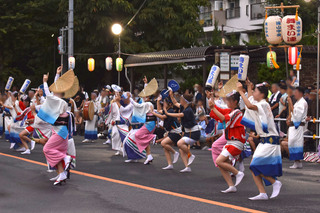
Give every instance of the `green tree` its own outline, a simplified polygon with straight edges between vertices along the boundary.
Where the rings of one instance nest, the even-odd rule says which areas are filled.
[[[58,0],[40,0],[34,1],[0,0],[0,8],[2,12],[0,16],[0,76],[3,84],[9,75],[13,76],[17,85],[21,85],[26,77],[32,79],[32,86],[36,86],[41,83],[42,74],[49,71],[53,74],[55,68],[60,62],[59,56],[55,50],[56,61],[54,61],[54,51],[57,47],[56,38],[60,28],[67,25],[67,19],[68,1]],[[104,57],[111,56],[116,60],[118,47],[118,37],[113,35],[111,31],[112,24],[117,22],[125,26],[141,5],[142,0],[97,0],[91,1],[75,0],[74,32],[76,67],[75,71],[79,78],[81,84],[85,84],[91,89],[103,84],[116,82],[117,74],[115,70],[107,72],[104,66]],[[208,4],[208,0],[192,0],[188,1],[182,0],[155,0],[147,2],[131,24],[125,28],[121,36],[121,50],[125,53],[132,54],[173,49],[186,48],[196,45],[202,32],[202,28],[197,20],[199,12],[199,6]],[[96,70],[90,73],[87,69],[87,60],[90,56],[96,59]],[[124,60],[127,55],[123,55]]]
[[[277,64],[281,67],[278,69],[271,69],[267,67],[266,63],[262,63],[259,65],[258,72],[258,82],[267,82],[271,84],[274,83],[279,83],[280,80],[286,79],[286,68],[285,63],[279,63]]]

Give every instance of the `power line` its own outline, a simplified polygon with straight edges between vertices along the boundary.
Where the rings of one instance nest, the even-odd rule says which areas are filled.
[[[144,1],[141,5],[137,11],[134,15],[128,22],[124,27],[125,28],[130,24],[140,11],[146,2],[148,0],[144,0]]]

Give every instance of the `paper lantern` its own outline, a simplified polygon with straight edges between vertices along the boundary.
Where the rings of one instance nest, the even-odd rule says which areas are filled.
[[[297,63],[298,53],[298,48],[296,47],[289,47],[288,50],[288,60],[290,65],[293,65]]]
[[[111,57],[107,57],[105,60],[106,68],[109,72],[110,71],[112,70],[112,58]]]
[[[280,44],[282,41],[282,21],[281,17],[277,16],[270,16],[265,20],[264,27],[266,39],[270,44]]]
[[[282,20],[282,36],[285,43],[290,44],[295,44],[299,42],[302,38],[302,21],[300,17],[298,15],[297,17],[297,21],[295,15],[286,15]]]
[[[238,80],[245,81],[247,78],[247,74],[249,62],[249,56],[247,55],[240,55],[239,57],[239,61],[238,76]]]
[[[88,69],[90,72],[94,71],[95,67],[95,60],[93,58],[89,58],[88,61]]]
[[[123,68],[123,59],[119,57],[119,58],[116,59],[116,70],[119,72],[121,72]]]
[[[9,91],[10,90],[14,80],[14,78],[10,76],[8,79],[7,84],[6,82],[5,90]]]
[[[31,82],[29,79],[26,79],[20,90],[20,93],[25,93]]]
[[[68,68],[71,69],[75,69],[75,58],[72,56],[68,58]]]
[[[215,83],[220,73],[220,68],[218,66],[214,65],[211,68],[211,69],[206,82],[206,86],[212,86],[210,87],[214,88]]]
[[[277,63],[276,62],[276,53],[273,51],[269,51],[267,54],[267,64],[268,68],[274,69],[272,68],[274,68],[278,69],[279,67]]]
[[[71,69],[75,69],[75,58],[72,56],[68,58],[68,68]]]

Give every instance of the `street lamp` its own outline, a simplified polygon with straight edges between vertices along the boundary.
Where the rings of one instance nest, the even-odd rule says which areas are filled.
[[[122,26],[121,25],[116,23],[117,24],[113,24],[112,26],[112,30],[113,34],[118,35],[120,35],[122,31]]]
[[[111,29],[114,35],[118,35],[119,37],[119,43],[118,56],[120,59],[121,55],[121,40],[120,35],[123,29],[121,25],[116,23],[117,24],[113,24]],[[118,71],[118,84],[120,87],[120,71],[122,70]]]

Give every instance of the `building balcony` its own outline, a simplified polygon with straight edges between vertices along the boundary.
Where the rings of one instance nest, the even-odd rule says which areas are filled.
[[[204,28],[209,27],[213,27],[215,23],[216,22],[217,22],[219,26],[224,25],[226,24],[225,13],[225,11],[221,10],[222,11],[218,10],[218,11],[205,12],[200,14],[199,18],[199,22]]]
[[[240,7],[234,7],[236,8],[232,8],[226,9],[225,13],[226,19],[240,18]]]

